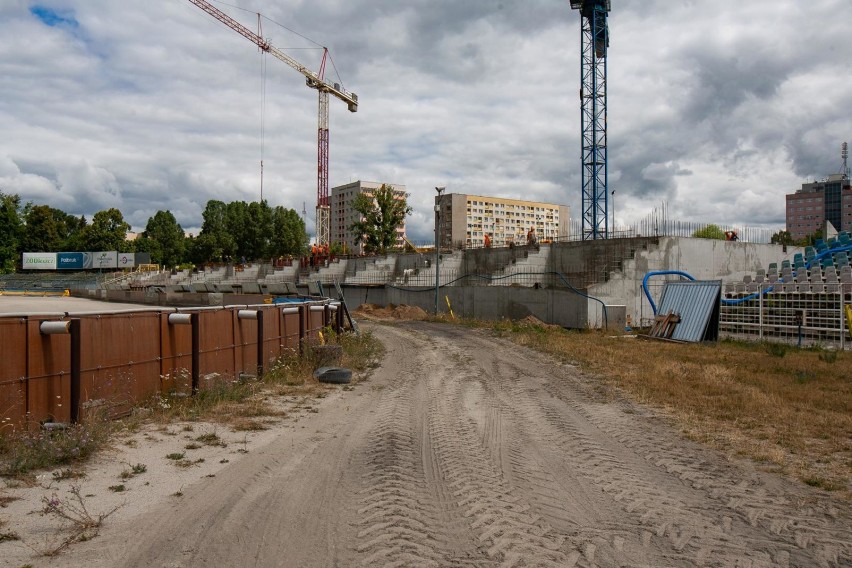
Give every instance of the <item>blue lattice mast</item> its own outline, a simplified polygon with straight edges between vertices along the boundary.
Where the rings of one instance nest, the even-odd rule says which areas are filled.
[[[607,124],[607,101],[606,58],[609,42],[607,15],[610,10],[610,0],[571,0],[571,9],[579,9],[581,17],[581,91],[582,183],[582,235],[584,240],[608,238],[608,211]]]

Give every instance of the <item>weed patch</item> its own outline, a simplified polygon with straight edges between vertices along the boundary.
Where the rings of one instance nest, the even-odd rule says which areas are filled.
[[[25,476],[34,471],[63,466],[84,460],[107,444],[113,431],[113,425],[107,421],[95,420],[87,423],[72,425],[66,428],[40,429],[0,437],[0,476],[10,477]],[[72,470],[68,469],[68,476],[73,475]]]
[[[61,542],[58,547],[44,552],[45,556],[53,556],[71,544],[91,539],[97,536],[100,528],[105,520],[123,505],[117,506],[110,510],[102,513],[91,513],[87,508],[84,497],[80,493],[80,488],[74,485],[69,492],[71,496],[66,498],[59,498],[55,493],[49,497],[43,497],[41,514],[54,517],[62,521],[65,529],[71,534]]]
[[[197,437],[196,441],[208,446],[221,447],[227,447],[227,443],[220,438],[217,433],[213,432],[203,434]]]

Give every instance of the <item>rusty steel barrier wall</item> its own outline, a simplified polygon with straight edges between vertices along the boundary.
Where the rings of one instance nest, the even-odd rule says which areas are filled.
[[[45,422],[76,422],[95,412],[115,417],[128,413],[133,405],[157,393],[182,392],[189,394],[221,381],[232,381],[246,375],[259,376],[282,355],[300,351],[307,340],[316,339],[324,327],[342,328],[341,310],[325,301],[278,305],[233,306],[185,309],[141,309],[97,314],[49,313],[0,316],[0,433],[26,426],[33,427]]]

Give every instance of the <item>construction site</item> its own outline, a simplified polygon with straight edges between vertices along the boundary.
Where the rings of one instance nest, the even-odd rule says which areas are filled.
[[[265,40],[261,29],[253,31],[206,0],[187,1],[300,74],[318,95],[316,233],[311,256],[206,263],[192,268],[167,268],[124,255],[134,269],[103,270],[91,264],[94,253],[33,253],[34,269],[0,277],[0,436],[20,436],[24,446],[64,440],[100,423],[125,425],[102,453],[80,460],[79,452],[0,490],[0,566],[116,567],[287,566],[571,567],[674,566],[775,567],[852,565],[848,373],[845,362],[852,339],[852,220],[834,200],[819,237],[809,246],[760,242],[727,226],[724,239],[693,237],[663,217],[650,230],[616,231],[608,169],[607,74],[610,0],[571,0],[565,7],[580,23],[580,216],[572,221],[568,206],[535,201],[528,218],[519,199],[499,202],[518,223],[492,231],[451,214],[484,197],[434,190],[434,246],[415,246],[401,227],[391,228],[399,248],[366,254],[332,254],[333,243],[361,244],[345,231],[352,215],[334,215],[329,186],[329,98],[358,111],[358,95],[326,77],[327,49],[316,72]],[[352,180],[333,196],[342,203],[386,185]],[[84,271],[59,270],[72,254],[89,263]],[[21,462],[2,445],[1,473]],[[758,358],[752,345],[764,346],[756,372],[737,358]],[[852,195],[846,169],[835,193]],[[679,387],[656,399],[649,393],[668,384]],[[392,199],[405,200],[404,186],[389,186]],[[603,345],[593,356],[570,353]],[[203,413],[195,403],[207,400],[213,410]]]

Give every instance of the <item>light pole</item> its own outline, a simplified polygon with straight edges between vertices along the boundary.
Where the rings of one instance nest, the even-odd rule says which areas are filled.
[[[441,206],[443,193],[447,187],[435,187],[438,194],[438,199],[434,209],[435,210],[436,226],[436,242],[435,247],[436,251],[435,268],[435,315],[437,316],[439,312],[439,269],[440,255],[441,227],[440,208]]]

